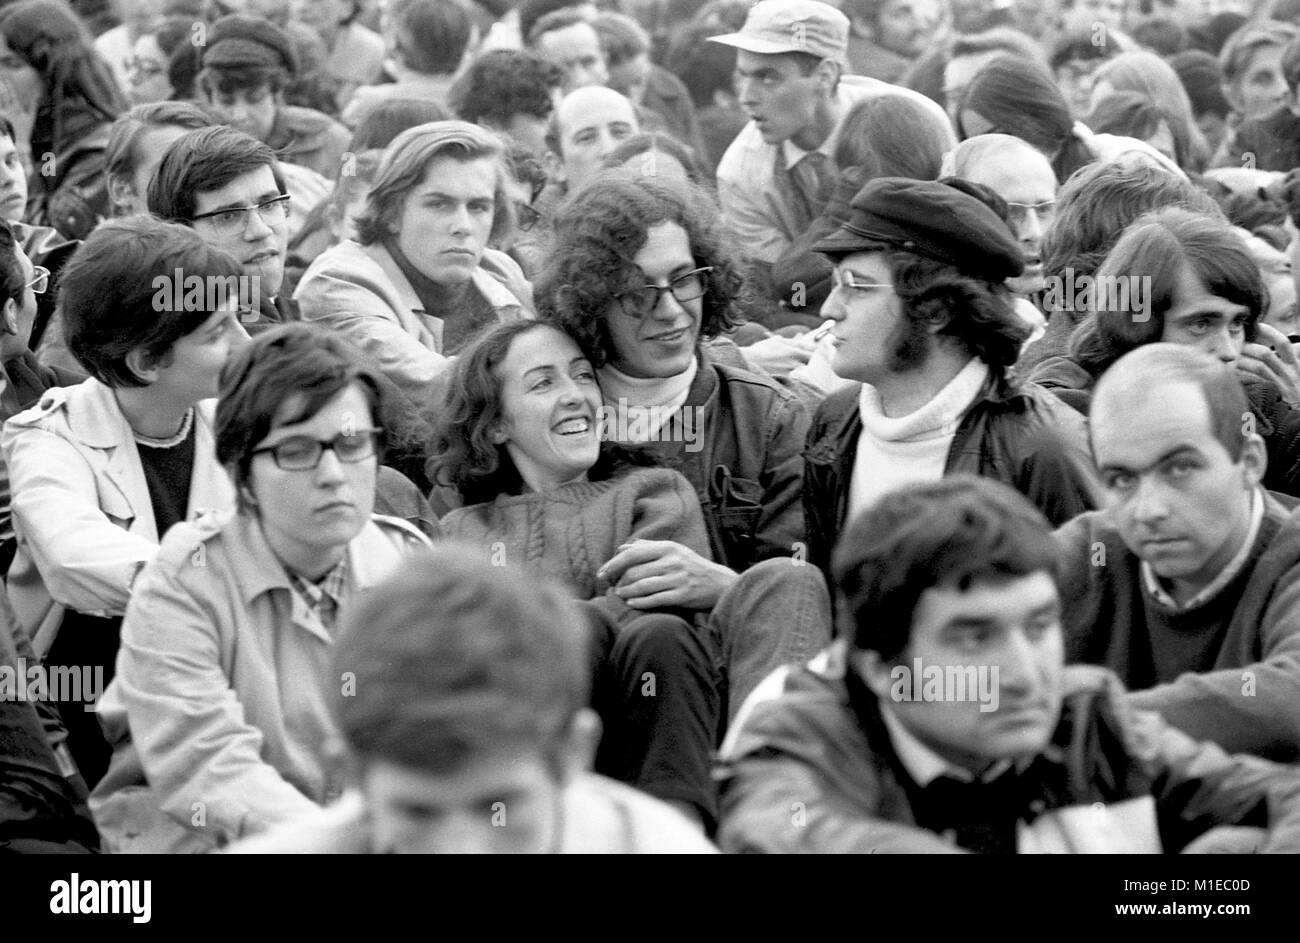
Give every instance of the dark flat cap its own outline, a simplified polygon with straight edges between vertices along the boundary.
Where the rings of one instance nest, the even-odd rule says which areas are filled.
[[[279,67],[285,69],[291,77],[297,74],[298,66],[291,41],[285,32],[268,19],[237,14],[221,17],[210,29],[201,62],[203,67],[229,68],[242,67]]]
[[[959,189],[937,181],[925,181],[896,177],[883,177],[868,182],[852,200],[850,217],[838,230],[813,246],[815,251],[835,257],[861,251],[872,251],[881,243],[956,267],[966,274],[994,283],[1023,273],[1023,256],[1013,232],[988,205]]]

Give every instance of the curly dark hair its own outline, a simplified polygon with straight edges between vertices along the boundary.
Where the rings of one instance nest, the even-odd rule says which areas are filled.
[[[451,94],[453,108],[463,120],[504,128],[515,114],[526,114],[538,118],[547,118],[553,110],[551,91],[563,86],[564,74],[558,66],[531,50],[501,50],[485,52],[468,69],[463,80],[456,83]]]
[[[644,276],[633,260],[646,243],[649,228],[668,221],[685,229],[697,266],[713,268],[707,276],[702,306],[701,338],[712,338],[735,327],[743,281],[739,258],[721,219],[716,200],[708,192],[683,181],[635,176],[624,170],[605,170],[564,204],[554,220],[554,232],[549,259],[536,280],[535,295],[539,317],[554,322],[573,338],[597,368],[610,360],[611,342],[605,319],[616,293],[644,284]]]
[[[466,505],[488,502],[503,494],[520,494],[524,489],[523,480],[505,448],[491,441],[491,430],[502,417],[502,383],[498,370],[517,338],[538,330],[562,330],[559,326],[544,321],[525,320],[501,323],[482,334],[458,355],[445,382],[433,429],[426,467],[428,479],[436,485],[454,488]],[[598,460],[587,476],[594,481],[607,479],[624,467],[657,464],[649,451],[626,448],[604,440]]]

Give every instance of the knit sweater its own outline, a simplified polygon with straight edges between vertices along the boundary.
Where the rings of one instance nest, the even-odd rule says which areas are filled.
[[[1139,558],[1127,548],[1106,511],[1086,512],[1055,532],[1060,549],[1067,661],[1099,664],[1113,669],[1134,693],[1129,696],[1136,708],[1156,711],[1194,738],[1214,741],[1230,752],[1246,752],[1286,761],[1300,758],[1300,524],[1271,496],[1266,496],[1264,519],[1248,560],[1233,580],[1210,599],[1188,610],[1172,611],[1152,597],[1142,581]]]
[[[498,496],[495,500],[452,511],[441,522],[446,536],[479,545],[498,563],[520,567],[560,580],[571,587],[576,598],[591,599],[608,592],[609,582],[597,579],[596,573],[625,543],[639,539],[675,541],[711,560],[708,538],[696,492],[680,473],[664,468],[637,468],[600,482],[573,482],[542,492]]]

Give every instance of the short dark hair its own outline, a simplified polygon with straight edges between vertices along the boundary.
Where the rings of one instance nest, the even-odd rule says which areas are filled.
[[[1101,284],[1111,284],[1111,279],[1141,276],[1147,286],[1148,316],[1137,321],[1130,310],[1111,311],[1095,304],[1106,292],[1095,292],[1094,310],[1071,338],[1071,351],[1095,376],[1128,351],[1161,340],[1165,317],[1184,269],[1191,269],[1209,293],[1247,308],[1246,339],[1253,339],[1258,322],[1267,310],[1268,294],[1257,264],[1238,233],[1224,221],[1171,206],[1141,217],[1125,231],[1095,273]]]
[[[1183,178],[1143,162],[1127,165],[1096,161],[1080,169],[1065,182],[1058,194],[1055,215],[1043,238],[1042,249],[1045,273],[1062,277],[1071,269],[1075,275],[1092,275],[1127,227],[1145,212],[1168,206],[1177,206],[1218,219],[1223,219],[1222,211],[1208,193]]]
[[[1186,49],[1189,42],[1187,30],[1172,16],[1159,16],[1146,21],[1136,27],[1133,31],[1133,39],[1143,46],[1164,57],[1170,56]]]
[[[211,246],[190,228],[141,215],[107,221],[92,232],[69,260],[61,274],[59,298],[68,348],[91,375],[112,388],[147,386],[126,363],[127,354],[141,348],[151,362],[165,362],[174,343],[200,327],[216,310],[171,310],[171,305],[158,305],[158,277],[172,278],[177,270],[234,285],[243,273],[241,264],[229,253]]]
[[[286,192],[274,151],[266,144],[247,134],[226,125],[216,125],[191,131],[173,142],[157,168],[148,188],[147,203],[150,211],[163,219],[185,223],[193,218],[198,194],[220,189],[239,177],[266,166],[271,168],[279,193]]]
[[[689,91],[693,103],[698,110],[714,106],[713,96],[716,91],[734,92],[733,78],[737,57],[736,48],[706,41],[708,37],[717,34],[719,27],[712,23],[690,23],[673,37],[667,55],[666,67],[681,79]]]
[[[465,7],[456,0],[406,0],[395,10],[394,23],[397,50],[402,54],[405,65],[414,71],[425,74],[447,74],[455,72],[463,57],[471,36],[473,24]]]
[[[1057,578],[1058,554],[1049,523],[1028,499],[1008,485],[990,478],[958,473],[933,482],[908,486],[885,494],[853,520],[837,543],[832,560],[832,579],[838,602],[838,631],[855,649],[874,651],[888,664],[903,659],[911,640],[914,614],[923,593],[930,588],[952,588],[965,592],[978,582],[1003,582],[1041,572]]]
[[[649,53],[651,48],[650,38],[643,27],[634,19],[624,14],[608,11],[601,11],[596,17],[593,24],[610,67],[616,67],[640,55]]]
[[[440,103],[431,99],[387,99],[377,104],[357,126],[349,143],[348,152],[355,154],[374,149],[384,149],[404,131],[416,126],[436,121],[443,121],[452,119],[452,113]]]
[[[555,12],[582,5],[586,0],[523,0],[518,7],[518,19],[520,36],[528,46],[532,46],[534,42],[533,34],[535,25],[544,17]]]
[[[1187,94],[1192,107],[1193,116],[1198,118],[1206,114],[1212,114],[1225,119],[1232,109],[1222,90],[1223,78],[1221,70],[1215,57],[1200,49],[1189,49],[1171,56],[1167,60],[1178,76]]]
[[[1094,41],[1095,33],[1091,30],[1064,34],[1053,46],[1047,62],[1054,73],[1068,63],[1075,61],[1094,61],[1099,62],[1118,54],[1118,47],[1113,43],[1098,43]]]
[[[235,484],[241,510],[250,510],[245,497],[255,447],[270,433],[278,410],[296,396],[300,397],[292,414],[285,417],[282,426],[308,420],[347,387],[356,383],[364,393],[376,428],[387,429],[384,386],[362,353],[342,335],[312,323],[295,321],[258,334],[250,343],[232,355],[222,371],[215,423],[216,458],[229,472]]]
[[[526,38],[526,44],[528,48],[536,48],[541,37],[547,33],[564,29],[580,24],[589,25],[599,41],[599,35],[592,21],[580,11],[570,6],[566,6],[542,16],[535,22]]]
[[[536,281],[537,314],[555,322],[576,341],[593,364],[599,367],[609,360],[611,342],[606,323],[613,295],[641,283],[643,277],[632,260],[645,244],[650,227],[668,221],[684,228],[697,265],[711,266],[702,303],[701,338],[713,338],[736,325],[733,309],[743,283],[739,258],[711,195],[687,183],[658,178],[635,177],[622,170],[605,170],[563,205],[552,222],[554,232],[549,258]]]
[[[562,88],[565,76],[559,66],[532,51],[499,49],[483,53],[471,66],[462,81],[458,82],[453,97],[453,106],[461,120],[503,128],[514,115],[524,114],[543,120],[553,112],[551,90]]]
[[[105,153],[106,173],[119,179],[132,179],[140,162],[137,144],[147,130],[165,127],[174,127],[192,130],[213,126],[216,120],[195,103],[184,101],[164,101],[137,105],[119,117],[112,125]]]
[[[516,569],[492,567],[479,548],[451,543],[413,555],[373,593],[361,594],[345,613],[333,656],[334,671],[356,678],[356,688],[332,703],[343,736],[361,762],[380,760],[445,776],[490,753],[535,749],[558,765],[560,748],[577,712],[586,706],[589,688],[589,628],[563,588]]]
[[[1239,462],[1244,451],[1245,437],[1244,432],[1252,428],[1246,419],[1252,412],[1245,389],[1235,370],[1229,365],[1194,347],[1156,341],[1131,350],[1117,360],[1099,379],[1090,404],[1095,407],[1107,387],[1130,375],[1139,377],[1143,392],[1150,392],[1163,383],[1174,382],[1189,382],[1203,394],[1209,412],[1211,431],[1215,439],[1222,444],[1233,462]],[[1092,436],[1090,428],[1089,437],[1091,448]]]
[[[288,70],[280,66],[259,66],[255,65],[223,66],[206,65],[200,68],[196,77],[196,84],[199,91],[205,94],[231,94],[243,90],[253,90],[266,86],[272,95],[279,95],[289,83],[291,77]]]
[[[20,243],[8,221],[0,219],[0,301],[11,299],[21,305],[26,289],[26,277],[16,253]]]

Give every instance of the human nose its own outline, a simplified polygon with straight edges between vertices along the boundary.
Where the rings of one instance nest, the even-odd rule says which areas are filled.
[[[1037,210],[1031,207],[1026,209],[1023,217],[1018,228],[1021,242],[1036,245],[1040,241],[1045,227]]]
[[[255,208],[250,208],[245,211],[244,230],[244,235],[247,241],[258,241],[273,233],[273,228],[262,216],[260,211]]]
[[[1148,524],[1155,523],[1165,518],[1168,514],[1168,502],[1163,492],[1163,486],[1153,476],[1142,476],[1138,481],[1131,505],[1131,514],[1136,522]]]
[[[736,76],[734,81],[737,98],[740,105],[744,106],[757,104],[758,99],[757,92],[757,84],[754,79],[743,76]]]
[[[1225,325],[1208,336],[1203,345],[1204,350],[1224,363],[1231,364],[1235,362],[1239,353],[1238,346],[1228,327]]]
[[[471,229],[471,220],[469,210],[467,205],[461,204],[451,213],[450,226],[451,232],[458,234],[468,233]]]
[[[822,307],[821,315],[824,319],[828,319],[838,322],[844,320],[847,315],[843,298],[844,292],[840,287],[834,286]]]
[[[999,675],[998,685],[1002,693],[1017,698],[1022,698],[1032,692],[1040,676],[1040,664],[1042,653],[1039,646],[1020,626],[1009,632],[998,666]]]
[[[344,477],[342,464],[332,447],[324,447],[319,462],[315,470],[317,485],[329,485],[343,481]]]

